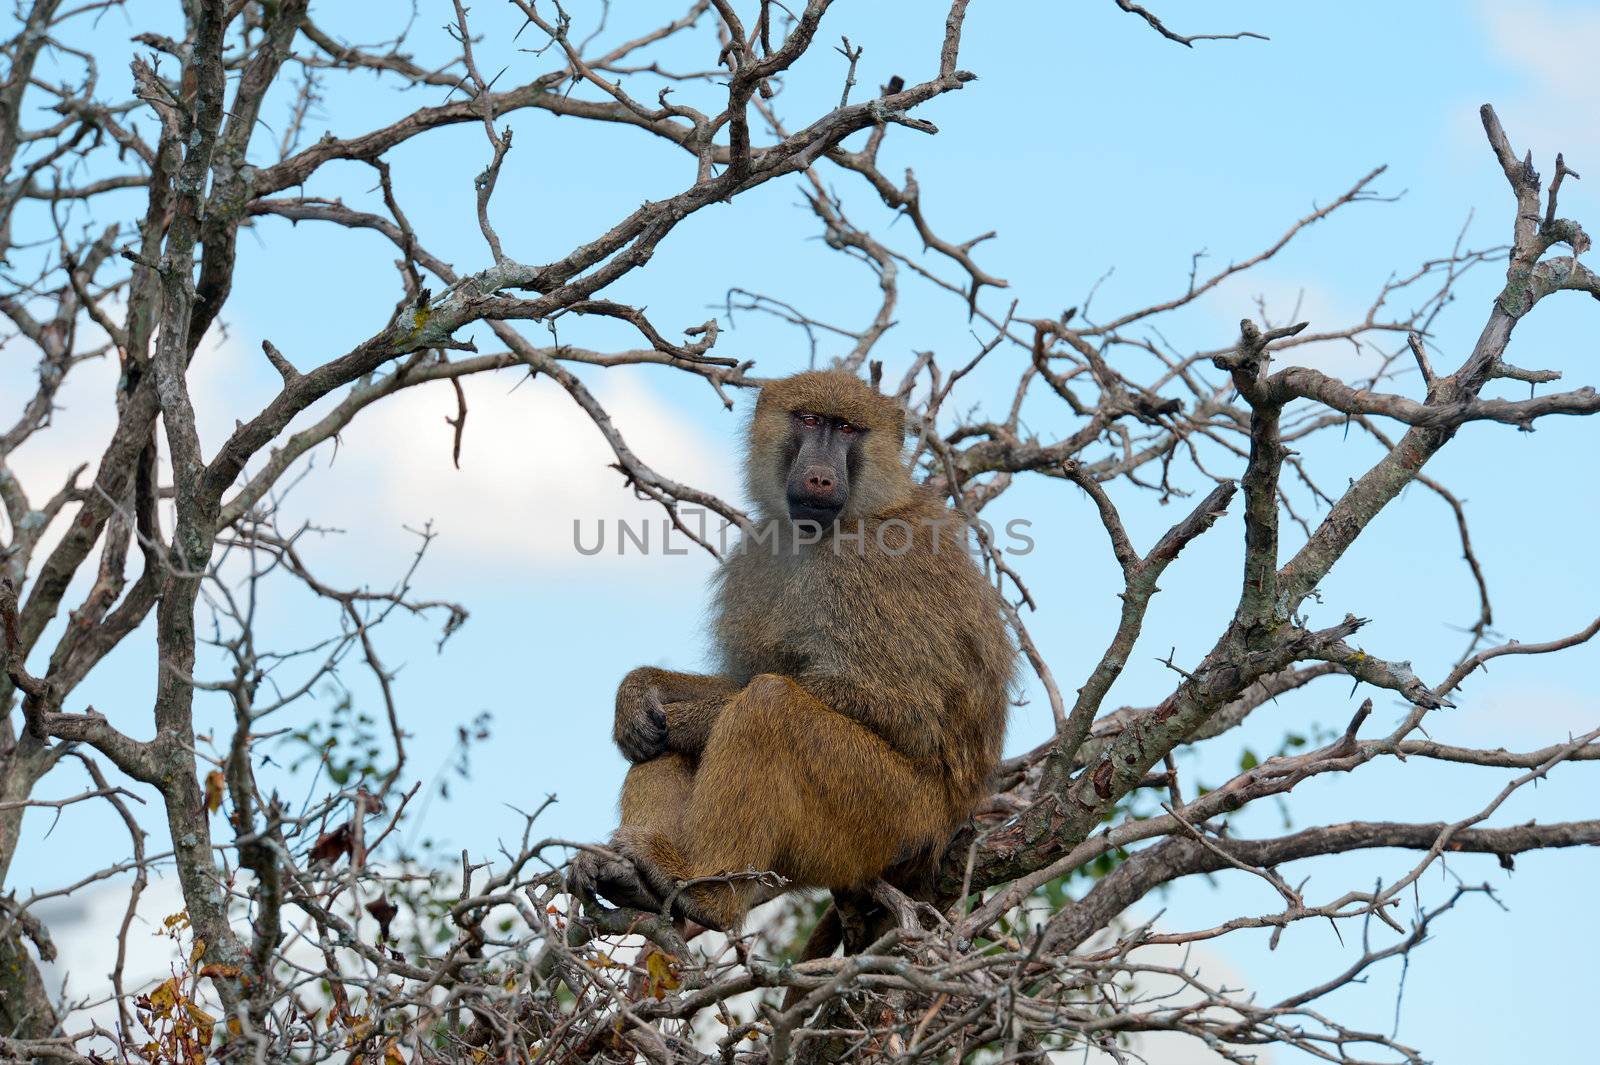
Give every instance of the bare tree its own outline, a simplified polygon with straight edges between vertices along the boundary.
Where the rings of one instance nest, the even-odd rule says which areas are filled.
[[[1252,255],[1137,309],[1028,313],[978,261],[981,241],[938,233],[915,180],[880,169],[885,139],[935,134],[931,104],[974,78],[959,65],[966,0],[905,18],[944,20],[940,44],[915,77],[865,91],[847,38],[829,77],[844,76],[838,105],[816,114],[781,114],[783,81],[807,53],[827,54],[831,2],[696,0],[669,22],[580,33],[621,13],[513,0],[524,24],[515,66],[492,72],[461,0],[446,12],[456,55],[442,66],[418,62],[404,40],[351,45],[322,30],[307,0],[185,0],[181,38],[141,32],[127,100],[101,91],[101,54],[75,43],[117,0],[21,5],[0,100],[0,303],[8,358],[34,359],[38,383],[0,433],[0,707],[0,878],[8,871],[26,812],[108,802],[128,827],[129,856],[59,891],[0,899],[0,1055],[10,1060],[190,1062],[211,1054],[261,1061],[756,1061],[1034,1059],[1052,1050],[1097,1047],[1124,1061],[1130,1034],[1176,1032],[1234,1062],[1276,1043],[1331,1061],[1422,1060],[1392,1035],[1348,1029],[1318,1003],[1418,944],[1474,884],[1402,920],[1413,884],[1447,852],[1497,855],[1600,843],[1600,820],[1485,827],[1508,797],[1563,763],[1600,759],[1600,728],[1524,752],[1445,746],[1421,731],[1472,673],[1500,655],[1545,655],[1589,641],[1600,628],[1496,644],[1489,600],[1459,500],[1423,468],[1470,421],[1526,428],[1545,417],[1600,412],[1594,389],[1536,392],[1559,375],[1504,361],[1515,325],[1558,291],[1600,294],[1582,227],[1557,212],[1568,168],[1558,155],[1548,187],[1486,105],[1482,125],[1513,205],[1508,245],[1449,251],[1385,282],[1359,321],[1308,324],[1249,319],[1210,351],[1164,342],[1159,321],[1273,257],[1310,225],[1374,195],[1375,170]],[[552,378],[605,435],[628,490],[659,503],[678,529],[715,554],[689,510],[740,520],[738,507],[648,465],[572,368],[659,365],[703,380],[713,402],[730,405],[761,367],[713,353],[726,318],[676,331],[605,291],[638,271],[686,217],[780,177],[799,181],[829,247],[871,270],[878,309],[858,326],[816,319],[772,293],[727,293],[726,314],[766,313],[843,345],[842,366],[884,374],[878,351],[905,282],[948,294],[975,328],[973,351],[920,354],[886,379],[915,415],[918,468],[972,520],[1025,659],[1054,712],[1055,732],[1002,766],[991,800],[953,842],[934,898],[873,890],[893,929],[837,958],[784,961],[784,930],[812,906],[794,899],[743,938],[696,935],[657,914],[572,908],[560,872],[572,844],[528,830],[498,861],[437,873],[401,856],[395,834],[416,795],[379,627],[398,613],[436,617],[446,637],[466,619],[462,606],[418,594],[408,571],[386,590],[347,586],[319,572],[276,506],[309,457],[372,406],[406,389],[453,382],[457,456],[468,416],[462,378],[500,372]],[[241,228],[276,220],[369,231],[394,247],[395,312],[350,350],[311,366],[258,338],[282,387],[206,454],[189,377],[226,312]],[[1395,647],[1378,656],[1351,644],[1362,618],[1313,628],[1305,605],[1378,513],[1413,482],[1449,503],[1481,606],[1467,649],[1445,677],[1418,678]],[[693,178],[548,262],[521,262],[493,225],[511,116],[527,110],[631,128],[687,153]],[[979,522],[986,508],[1027,475],[1092,499],[1125,585],[1115,637],[1086,678],[1059,678],[1026,625],[1033,601],[1023,574]],[[125,986],[120,959],[109,989],[118,1024],[77,1026],[37,971],[54,947],[35,905],[119,873],[131,879],[121,948],[151,869],[174,869],[186,908],[169,921],[179,966],[156,987]],[[1516,773],[1483,805],[1447,822],[1346,822],[1247,840],[1226,834],[1224,816],[1318,777],[1388,760],[1449,762]],[[1108,708],[1164,571],[1230,509],[1244,518],[1244,569],[1231,619],[1156,706]],[[367,668],[383,701],[390,749],[297,810],[257,780],[257,745],[347,661]],[[1181,781],[1174,753],[1235,729],[1263,704],[1333,674],[1393,694],[1409,708],[1394,728],[1374,730],[1370,699],[1328,743],[1267,758],[1207,792]],[[1363,927],[1364,955],[1346,970],[1275,1003],[1211,983],[1150,950],[1311,919]],[[429,250],[407,218],[390,173],[395,150],[460,124],[484,130],[484,167],[474,190],[483,251],[462,271]],[[50,428],[62,382],[91,359],[120,366],[104,432],[65,484],[24,484],[9,459]],[[1229,868],[1268,882],[1282,905],[1199,930],[1126,924],[1122,913],[1162,886]],[[153,616],[158,687],[148,720],[113,723],[77,695],[86,677]],[[303,142],[309,113],[359,76],[436,100],[363,134]],[[1414,854],[1381,884],[1311,898],[1280,867],[1307,857],[1383,847]],[[1506,279],[1471,352],[1440,351],[1433,330],[1464,272],[1504,262]],[[1383,456],[1341,490],[1315,481],[1299,454],[1328,432],[1367,434]],[[322,608],[325,632],[269,647],[260,622],[264,588],[289,583]],[[1275,361],[1298,346],[1334,338],[1379,354],[1372,373],[1354,382]],[[1124,491],[1183,501],[1187,513],[1148,549],[1132,542],[1116,503]],[[559,343],[552,325],[574,314],[615,319],[638,334],[637,347],[603,352]],[[910,251],[854,224],[842,188],[877,197],[911,224]],[[975,411],[963,382],[1002,352],[1020,366],[1009,404]],[[364,164],[381,210],[313,194],[326,167]],[[196,735],[196,692],[229,700],[231,735]],[[1115,3],[1181,45],[1255,34],[1179,35],[1140,4]],[[74,765],[89,783],[64,799],[35,794]],[[173,849],[152,854],[145,836],[159,810]],[[1484,396],[1497,379],[1528,383],[1528,399]],[[1306,533],[1290,558],[1278,546],[1285,519]],[[460,336],[480,322],[497,342],[487,354]]]

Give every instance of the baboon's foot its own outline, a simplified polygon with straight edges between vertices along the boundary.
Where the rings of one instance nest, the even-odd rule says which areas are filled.
[[[632,860],[614,850],[584,851],[575,856],[568,868],[567,883],[569,894],[590,901],[603,898],[612,905],[659,913],[665,900],[654,893]]]
[[[601,897],[614,905],[656,913],[669,909],[672,917],[723,932],[735,922],[728,914],[742,912],[736,888],[726,884],[685,886],[671,871],[682,867],[682,860],[673,846],[662,837],[626,828],[617,830],[604,850],[586,851],[576,857],[569,868],[569,888],[586,898]]]
[[[614,905],[660,913],[677,891],[678,882],[672,873],[684,864],[675,847],[664,836],[624,826],[614,832],[606,847],[584,852],[573,862],[574,878],[580,887],[588,889],[589,898],[597,894]]]

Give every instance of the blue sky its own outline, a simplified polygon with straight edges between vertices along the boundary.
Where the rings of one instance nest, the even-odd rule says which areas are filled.
[[[1470,211],[1469,245],[1501,244],[1509,234],[1511,200],[1477,125],[1477,105],[1493,101],[1512,139],[1548,176],[1558,149],[1580,173],[1599,168],[1600,4],[1164,4],[1155,9],[1182,32],[1254,29],[1273,39],[1178,47],[1107,3],[973,5],[961,59],[981,80],[923,110],[940,134],[891,133],[884,172],[914,165],[931,223],[955,240],[997,229],[979,257],[1033,316],[1073,306],[1111,268],[1093,306],[1105,316],[1182,292],[1195,250],[1213,267],[1250,255],[1375,166],[1389,164],[1377,187],[1399,202],[1355,205],[1313,228],[1282,256],[1163,327],[1179,348],[1227,344],[1259,293],[1283,316],[1297,300],[1315,327],[1356,318],[1388,275],[1447,251]],[[437,655],[428,626],[401,622],[386,634],[418,777],[442,766],[458,723],[489,710],[494,739],[472,752],[472,777],[429,808],[425,831],[482,854],[520,824],[514,811],[557,793],[545,830],[574,839],[608,831],[624,764],[609,742],[611,694],[620,675],[639,663],[702,666],[705,557],[581,557],[570,549],[572,521],[651,516],[622,493],[599,436],[552,384],[509,376],[474,381],[461,471],[450,468],[449,386],[415,393],[355,424],[287,500],[284,511],[343,529],[307,550],[326,577],[386,585],[415,546],[405,529],[432,520],[440,537],[415,582],[420,594],[461,599],[473,618]],[[1493,882],[1509,913],[1472,899],[1443,921],[1410,963],[1399,1036],[1442,1062],[1581,1059],[1574,1017],[1600,979],[1590,905],[1600,857],[1591,850],[1522,857],[1509,877],[1488,857],[1451,862],[1465,880]],[[1573,632],[1600,612],[1594,557],[1596,424],[1567,419],[1526,435],[1504,426],[1469,426],[1429,471],[1465,497],[1503,635],[1533,641]],[[207,445],[271,396],[275,377],[256,352],[265,337],[303,367],[339,354],[382,324],[398,293],[390,249],[373,237],[268,220],[244,236],[226,336],[195,374]],[[611,297],[645,303],[666,332],[703,322],[732,285],[769,293],[844,325],[865,322],[876,304],[872,277],[823,247],[794,182],[777,182],[689,220]],[[505,120],[517,132],[493,211],[509,255],[540,262],[693,178],[689,157],[637,132],[524,113]],[[1383,514],[1324,587],[1320,621],[1367,615],[1362,645],[1437,681],[1459,651],[1476,606],[1445,506],[1414,489]],[[1077,687],[1115,626],[1116,574],[1091,507],[1074,488],[1022,487],[1004,512],[1032,520],[1039,547],[1022,568],[1043,606],[1030,626],[1065,687]],[[1441,741],[1532,749],[1600,724],[1592,646],[1549,659],[1501,660],[1428,728]],[[652,368],[584,374],[642,457],[670,476],[733,494],[739,423],[702,384]],[[1210,645],[1237,592],[1237,512],[1170,569],[1131,667],[1107,706],[1155,702],[1173,681],[1155,655],[1193,664]],[[1309,782],[1296,791],[1295,826],[1349,819],[1454,819],[1482,807],[1511,775],[1409,764]],[[463,270],[488,262],[474,219],[471,180],[487,158],[481,129],[463,125],[394,152],[397,190],[425,246]],[[1208,957],[1269,999],[1320,981],[1352,961],[1355,937],[1308,924],[1291,930],[1275,954],[1250,934],[1211,945]],[[943,18],[898,5],[837,5],[823,31],[863,46],[861,86],[930,71]],[[75,806],[45,841],[46,818],[34,816],[10,886],[24,893],[78,876],[124,845],[109,812]],[[1363,694],[1332,678],[1273,708],[1194,758],[1191,778],[1219,783],[1247,745],[1270,751],[1283,731],[1342,727]],[[1597,309],[1570,296],[1543,305],[1514,338],[1511,361],[1565,371],[1567,388],[1594,381]],[[916,349],[963,362],[976,347],[959,306],[906,278],[896,326],[877,349],[894,379]],[[1138,912],[1180,929],[1277,902],[1260,881],[1226,875],[1149,900]],[[352,134],[435,98],[364,77],[340,84],[308,134]],[[152,681],[147,649],[133,645],[92,676],[84,697],[135,734],[146,734]],[[1492,823],[1596,816],[1594,774],[1568,766],[1506,804]],[[744,314],[717,347],[773,375],[804,367],[809,353],[799,333]],[[1492,264],[1466,280],[1437,334],[1435,366],[1460,362],[1501,279]],[[92,386],[69,394],[54,440],[24,458],[49,471],[102,439]],[[1406,854],[1307,862],[1311,896],[1327,898],[1410,869]],[[815,114],[838,95],[843,60],[824,47],[797,68],[780,103],[788,117]],[[1325,1004],[1344,1021],[1387,1031],[1394,1021],[1395,965]],[[1362,439],[1325,437],[1306,456],[1328,487],[1360,474],[1377,454]],[[483,3],[484,63],[518,80],[546,66],[507,40],[505,13]],[[852,219],[906,248],[915,240],[862,185],[832,175]],[[1114,487],[1137,545],[1148,546],[1175,516],[1145,495]],[[371,204],[371,171],[339,165],[306,190]],[[1012,718],[1011,747],[1031,747],[1048,733],[1049,710],[1033,690]],[[1564,187],[1564,213],[1600,228],[1597,174]],[[422,56],[445,49],[445,6],[428,0],[411,39]],[[285,638],[333,624],[291,595],[275,604]],[[135,4],[96,31],[105,50],[120,49],[153,4]],[[633,342],[618,329],[564,323],[562,340],[599,346]],[[1272,807],[1239,819],[1242,834],[1282,828]],[[1422,901],[1442,899],[1451,882],[1435,870],[1421,882]],[[1330,348],[1305,359],[1341,371],[1361,364]],[[68,769],[42,788],[52,796],[80,790]],[[377,36],[372,26],[332,24],[352,40]],[[1379,696],[1374,731],[1401,712]],[[219,729],[227,708],[200,703]],[[103,59],[108,86],[127,74]],[[1017,372],[1013,353],[991,379]]]

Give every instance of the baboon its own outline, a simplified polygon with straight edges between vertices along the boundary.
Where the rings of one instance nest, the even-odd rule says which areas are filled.
[[[887,873],[902,883],[930,873],[950,836],[981,799],[1002,747],[1015,657],[994,591],[969,555],[966,524],[914,478],[905,458],[906,415],[898,403],[845,370],[804,372],[763,387],[748,429],[746,487],[759,517],[716,574],[713,619],[719,673],[699,676],[643,666],[626,675],[616,696],[614,739],[632,764],[621,794],[621,823],[609,842],[619,859],[584,853],[574,862],[574,890],[647,910],[671,904],[674,915],[719,930],[738,924],[756,891],[749,879],[682,886],[683,881],[754,870],[779,872],[793,886],[861,889]]]

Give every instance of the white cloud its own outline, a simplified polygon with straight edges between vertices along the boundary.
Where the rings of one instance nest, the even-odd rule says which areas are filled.
[[[1600,66],[1593,58],[1600,53],[1600,12],[1592,7],[1538,0],[1509,4],[1481,0],[1476,9],[1491,52],[1526,81],[1525,94],[1494,103],[1518,150],[1534,149],[1536,158],[1546,156],[1541,171],[1549,172],[1549,156],[1561,150],[1582,170],[1576,161],[1600,155],[1600,133],[1593,119],[1600,110]],[[1461,126],[1476,150],[1481,150],[1482,136],[1476,113],[1480,100],[1463,107]]]
[[[656,502],[637,500],[611,465],[617,459],[595,424],[557,384],[542,377],[516,386],[522,374],[468,378],[462,383],[469,407],[459,470],[451,463],[452,430],[445,420],[457,412],[453,390],[443,382],[401,392],[367,409],[341,436],[338,450],[319,448],[319,465],[294,507],[317,521],[347,529],[349,545],[365,552],[376,544],[409,553],[417,542],[404,528],[420,529],[430,520],[439,536],[434,549],[452,564],[500,572],[557,565],[602,564],[608,559],[639,564],[636,554],[617,560],[615,523],[650,524],[650,561],[670,565],[677,557],[660,555],[664,513]],[[714,404],[703,404],[681,414],[669,407],[633,375],[617,371],[594,384],[594,392],[635,454],[663,475],[738,499],[737,477],[730,457],[701,426]],[[591,558],[578,555],[573,546],[574,521],[581,521],[584,544],[594,544],[599,521],[606,524],[606,550]],[[688,546],[676,536],[674,548]]]
[[[452,431],[444,419],[456,410],[454,393],[444,381],[403,391],[362,412],[337,442],[314,451],[312,476],[290,498],[290,513],[346,531],[342,544],[348,554],[404,561],[417,543],[405,527],[420,528],[431,520],[440,536],[433,550],[453,563],[498,570],[616,561],[616,523],[650,524],[650,559],[629,555],[627,565],[671,565],[678,559],[660,555],[664,513],[656,503],[637,500],[611,465],[616,459],[594,423],[559,386],[543,377],[517,385],[523,374],[507,373],[466,379],[462,384],[470,406],[459,471],[451,463]],[[717,431],[736,432],[737,415],[723,413],[716,402],[696,402],[681,413],[665,404],[634,371],[623,370],[597,375],[591,387],[636,455],[663,474],[737,501],[740,493],[731,453],[712,438]],[[88,484],[115,423],[116,357],[110,354],[74,368],[59,393],[51,424],[11,455],[10,465],[37,507],[57,491],[78,464],[90,463],[79,484]],[[211,457],[241,419],[250,417],[270,401],[277,382],[246,337],[212,331],[194,364],[189,382],[203,454]],[[607,547],[600,557],[582,558],[573,549],[573,520],[582,520],[585,543],[593,543],[599,520],[606,523]],[[8,418],[32,390],[32,380],[19,372],[5,375],[18,401],[6,404]],[[34,557],[37,566],[67,523],[60,519]],[[168,453],[163,434],[160,448],[164,481],[168,480]]]

